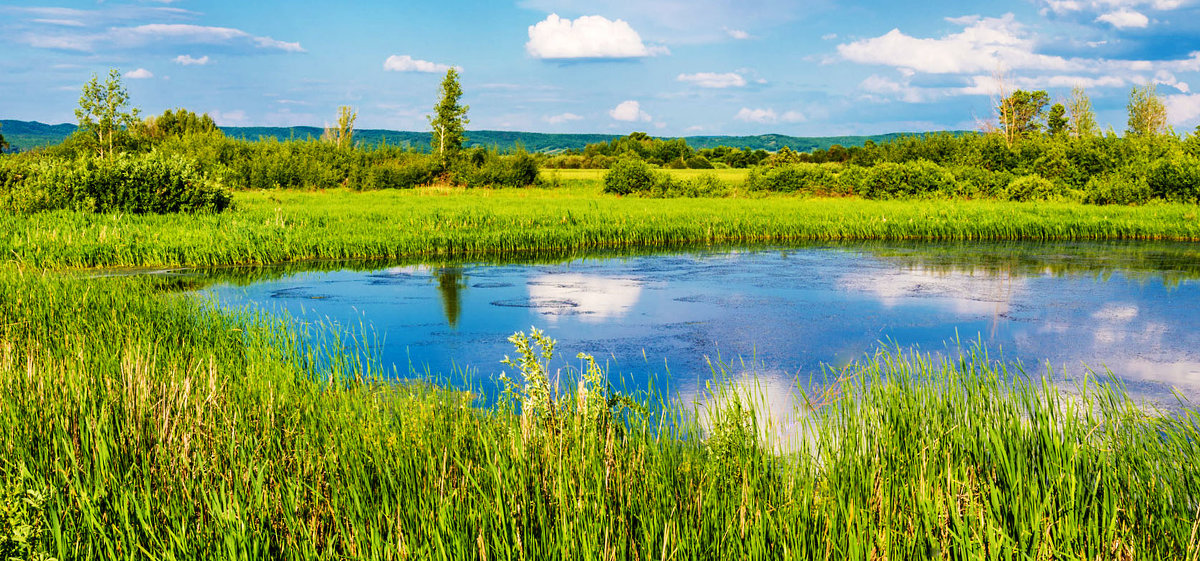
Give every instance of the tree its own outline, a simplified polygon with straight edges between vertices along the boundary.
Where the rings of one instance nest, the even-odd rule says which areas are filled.
[[[1089,98],[1082,87],[1074,87],[1068,105],[1069,115],[1068,132],[1078,138],[1092,137],[1098,135],[1098,127],[1093,109]]]
[[[1064,105],[1060,103],[1056,103],[1050,109],[1047,119],[1047,132],[1052,136],[1057,136],[1061,135],[1066,131],[1068,120],[1065,115],[1066,109]]]
[[[997,111],[999,115],[1000,127],[1010,145],[1020,139],[1028,137],[1040,131],[1042,126],[1042,117],[1046,106],[1049,102],[1049,94],[1044,90],[1033,91],[1017,90],[1010,95],[1001,99]]]
[[[125,134],[129,129],[138,126],[138,109],[127,110],[129,96],[121,81],[121,75],[118,69],[111,69],[105,82],[102,86],[94,73],[91,80],[84,86],[78,109],[74,111],[79,123],[79,129],[88,141],[98,152],[101,157],[112,154],[117,146],[117,136]]]
[[[1157,94],[1155,85],[1151,83],[1140,87],[1135,86],[1131,89],[1129,102],[1127,106],[1129,116],[1126,136],[1141,137],[1156,136],[1167,132],[1167,112],[1164,104]]]
[[[439,157],[443,168],[447,167],[452,159],[456,158],[466,140],[464,127],[470,122],[466,117],[469,106],[458,103],[463,93],[459,83],[457,70],[453,67],[448,70],[441,84],[441,97],[434,109],[436,114],[428,117],[432,128],[432,149]]]
[[[6,150],[10,148],[9,143],[5,139],[2,133],[0,133],[0,153],[2,153]],[[2,128],[2,125],[0,125],[0,128]]]
[[[215,122],[207,113],[200,115],[183,108],[165,110],[162,115],[149,117],[142,122],[137,132],[141,135],[152,140],[162,140],[166,138],[181,136],[188,134],[222,134]]]
[[[339,106],[337,121],[336,127],[326,127],[322,139],[335,145],[339,148],[353,148],[353,129],[357,114],[350,106]]]

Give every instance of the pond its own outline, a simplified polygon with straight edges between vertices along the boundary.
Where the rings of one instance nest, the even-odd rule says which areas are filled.
[[[754,376],[768,392],[781,393],[886,347],[952,357],[978,343],[995,359],[1024,366],[1024,371],[1071,379],[1090,369],[1103,373],[1106,368],[1126,383],[1131,395],[1171,403],[1173,390],[1195,401],[1200,395],[1200,250],[1193,244],[891,244],[877,243],[759,248],[710,248],[658,254],[568,257],[533,263],[322,264],[320,271],[269,270],[211,272],[206,292],[223,305],[283,312],[302,322],[323,322],[365,337],[374,356],[395,367],[396,377],[427,376],[494,394],[501,358],[514,352],[506,337],[536,325],[558,341],[556,366],[580,366],[575,353],[586,352],[607,364],[617,387],[645,388],[652,380],[680,395],[693,395],[713,378],[713,363],[721,361],[732,377]]]

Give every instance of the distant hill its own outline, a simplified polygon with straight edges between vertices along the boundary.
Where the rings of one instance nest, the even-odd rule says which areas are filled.
[[[889,133],[869,136],[797,137],[775,134],[748,136],[697,136],[683,137],[690,146],[697,149],[712,148],[721,145],[754,150],[762,149],[773,152],[785,147],[801,152],[824,149],[836,144],[844,146],[861,146],[868,140],[881,143],[903,136],[921,133]],[[582,149],[589,143],[606,142],[622,135],[596,134],[560,134],[481,130],[467,132],[468,145],[509,149],[519,144],[529,151],[555,153],[570,149]],[[24,150],[59,143],[77,129],[73,124],[49,125],[34,121],[0,120],[0,132],[15,149]],[[272,136],[280,140],[319,138],[324,129],[316,127],[221,127],[229,137],[253,140]],[[410,146],[424,151],[430,144],[430,133],[373,129],[355,130],[355,139],[363,144],[376,145],[385,142],[389,145]]]

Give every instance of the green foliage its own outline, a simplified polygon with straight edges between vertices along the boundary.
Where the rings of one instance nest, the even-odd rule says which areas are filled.
[[[470,106],[462,105],[459,101],[463,93],[459,83],[457,70],[451,66],[448,70],[441,84],[441,92],[439,100],[434,109],[434,114],[428,117],[432,130],[431,144],[433,152],[439,159],[444,169],[456,160],[465,140],[465,127],[469,122],[466,116]]]
[[[1066,116],[1066,109],[1064,105],[1060,103],[1055,103],[1050,109],[1047,119],[1047,133],[1053,136],[1063,134],[1067,131],[1068,120]]]
[[[469,158],[462,159],[452,167],[452,181],[472,187],[527,187],[538,183],[539,167],[536,158],[524,151],[509,155],[503,155],[489,150],[473,149]]]
[[[223,135],[213,119],[207,114],[198,115],[184,108],[166,109],[162,115],[149,117],[136,128],[136,134],[153,143],[160,142],[168,138],[179,137],[187,135]]]
[[[881,163],[867,170],[859,195],[871,199],[893,199],[920,196],[950,195],[955,193],[957,187],[954,176],[948,171],[935,163],[924,160],[918,160],[901,164]]]
[[[1003,199],[1019,202],[1053,200],[1058,196],[1056,186],[1050,181],[1037,174],[1019,177],[1011,181],[1003,193]]]
[[[1004,131],[1011,143],[1019,139],[1026,138],[1034,135],[1040,131],[1043,125],[1042,121],[1045,108],[1049,103],[1049,94],[1044,90],[1033,91],[1016,90],[1009,96],[1001,100],[997,111],[1000,121],[1000,129]]]
[[[152,153],[147,155],[130,155],[101,159],[61,160],[50,158],[25,158],[0,161],[0,206],[11,211],[25,213],[62,209],[99,213],[118,212],[136,213],[221,212],[231,204],[231,196],[220,184],[202,173],[197,162],[180,156]]]
[[[1200,158],[1189,155],[1177,155],[1172,157],[1157,160],[1150,166],[1145,175],[1145,181],[1151,197],[1172,202],[1193,203],[1200,203]]]
[[[653,187],[657,181],[656,174],[649,164],[640,159],[627,158],[617,161],[604,176],[604,192],[620,195],[627,195],[636,191],[645,191]]]
[[[1120,173],[1112,173],[1104,175],[1095,176],[1089,179],[1084,189],[1083,201],[1091,204],[1110,205],[1108,204],[1127,205],[1143,204],[1151,200],[1151,193],[1145,177],[1133,177]]]
[[[350,149],[354,147],[353,137],[354,135],[354,123],[357,117],[357,113],[349,106],[340,106],[335,126],[326,127],[321,140],[331,143],[341,149]]]
[[[1090,99],[1082,88],[1076,87],[1072,89],[1072,94],[1067,107],[1069,114],[1068,130],[1071,135],[1077,138],[1090,138],[1099,135],[1099,130]]]
[[[1134,86],[1131,90],[1127,107],[1128,113],[1128,127],[1126,131],[1127,136],[1138,137],[1150,137],[1167,133],[1167,114],[1165,105],[1156,93],[1156,84],[1148,83],[1141,86]]]
[[[18,477],[7,477],[0,479],[0,559],[7,561],[21,561],[28,560],[53,561],[44,552],[45,546],[43,538],[46,531],[45,507],[47,500],[46,492],[30,487],[33,477],[26,473]]]
[[[697,154],[692,156],[686,160],[686,167],[690,169],[714,169],[712,162],[702,155]]]
[[[129,131],[139,125],[138,109],[126,110],[130,98],[121,81],[121,73],[116,69],[111,69],[105,83],[101,85],[95,73],[84,87],[75,115],[78,121],[78,131],[83,142],[101,156],[112,155],[129,140]]]

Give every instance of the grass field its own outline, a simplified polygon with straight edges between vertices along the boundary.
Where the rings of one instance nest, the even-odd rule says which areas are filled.
[[[1090,384],[1068,395],[1037,379],[1023,379],[978,354],[957,363],[930,363],[912,356],[883,355],[847,370],[840,382],[808,389],[788,446],[769,446],[772,423],[756,415],[755,392],[724,385],[719,371],[703,405],[681,404],[652,393],[630,396],[633,402],[607,401],[603,383],[560,399],[523,388],[525,417],[504,408],[476,410],[468,395],[423,383],[397,384],[373,381],[382,371],[339,343],[315,346],[281,320],[219,312],[187,298],[160,295],[160,279],[140,277],[88,279],[2,267],[0,275],[0,505],[0,552],[9,558],[108,559],[979,559],[1196,559],[1197,510],[1200,506],[1200,418],[1193,409],[1175,418],[1150,414],[1125,400],[1119,390]],[[532,355],[523,370],[536,380],[539,358]]]
[[[763,198],[703,199],[640,199],[600,194],[597,185],[554,189],[473,190],[439,187],[394,191],[355,192],[343,190],[237,192],[233,210],[217,215],[128,215],[49,212],[27,215],[0,214],[0,259],[31,267],[190,266],[269,263],[311,259],[395,258],[468,258],[502,254],[555,254],[611,248],[665,247],[712,243],[817,240],[1200,240],[1200,212],[1195,205],[1097,206],[1060,203],[1023,203],[949,200],[873,201],[858,199],[808,199],[776,195]]]
[[[796,240],[1200,240],[1196,206],[1107,207],[938,200],[896,202],[801,198],[645,199],[601,195],[598,179],[577,174],[558,189],[469,190],[436,186],[406,191],[238,192],[234,210],[218,215],[104,215],[60,212],[0,218],[0,559],[534,559],[1200,559],[1200,417],[1194,408],[1164,416],[1131,404],[1121,389],[1088,384],[1065,393],[1037,376],[1026,378],[978,354],[957,363],[931,363],[915,356],[881,355],[845,370],[838,381],[810,389],[785,442],[757,412],[757,393],[731,384],[719,369],[703,404],[687,404],[650,392],[609,400],[601,371],[585,375],[587,391],[554,399],[538,384],[518,385],[524,416],[505,406],[480,410],[469,393],[440,387],[438,379],[395,384],[351,342],[311,336],[283,319],[235,314],[172,292],[171,281],[150,276],[86,278],[71,267],[215,265],[354,258],[441,259],[568,255],[573,252]],[[539,359],[530,355],[518,380],[539,380]],[[1134,252],[1133,261],[1155,269],[1154,256]]]

